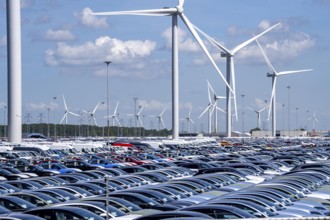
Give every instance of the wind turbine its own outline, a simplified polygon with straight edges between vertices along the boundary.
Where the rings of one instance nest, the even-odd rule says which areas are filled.
[[[256,113],[257,115],[257,128],[259,128],[260,130],[261,126],[261,113],[265,110],[267,110],[265,109],[269,106],[266,106],[260,109],[261,110],[256,110],[249,107],[247,108],[249,109]]]
[[[65,110],[64,115],[61,120],[60,123],[61,125],[64,121],[65,125],[68,123],[68,116],[69,114],[75,116],[79,117],[81,116],[77,114],[70,111],[69,110],[67,106],[66,101],[64,96],[63,94],[63,99]]]
[[[187,117],[180,120],[187,120],[187,133],[190,133],[190,123],[194,124],[196,123],[192,120],[191,115],[192,108],[191,106],[189,113]]]
[[[212,102],[212,100],[210,92],[210,85],[208,80],[207,79],[208,88],[207,86],[208,90],[208,100],[209,102],[207,106],[204,110],[200,115],[198,118],[200,119],[207,111],[208,113],[208,133],[211,133],[211,116],[214,109],[213,107],[214,105]]]
[[[139,122],[140,122],[140,124],[143,128],[143,123],[140,116],[142,111],[143,111],[144,107],[145,106],[142,106],[139,112],[135,114],[129,114],[127,115],[134,116],[136,121]]]
[[[316,117],[316,113],[314,110],[313,116],[307,120],[311,120],[312,122],[312,126],[314,132],[315,130],[315,122],[318,122],[319,124],[319,121]]]
[[[209,82],[208,81],[208,85],[210,89],[213,93],[213,95],[215,102],[213,104],[213,108],[212,113],[213,111],[215,115],[214,120],[214,130],[216,134],[218,131],[218,117],[217,112],[218,110],[223,112],[225,113],[227,112],[222,109],[218,107],[218,100],[221,99],[226,99],[226,97],[224,96],[218,96],[215,92],[213,88]],[[214,111],[215,109],[215,113]]]
[[[178,15],[194,37],[202,49],[209,59],[216,70],[231,92],[233,91],[229,84],[222,74],[220,70],[214,61],[194,27],[185,15],[184,16],[183,10],[184,0],[179,0],[179,4],[175,7],[167,7],[159,9],[141,10],[127,11],[107,12],[103,12],[93,13],[93,15],[131,15],[154,16],[172,16],[172,139],[179,139],[179,86],[178,49]]]
[[[162,116],[166,110],[166,107],[165,107],[162,112],[158,115],[157,116],[153,115],[149,116],[152,117],[154,117],[158,119],[158,130],[161,130],[161,126],[162,124],[164,129],[166,127],[164,122]]]
[[[88,114],[91,127],[93,125],[97,126],[96,118],[95,117],[95,113],[99,106],[99,105],[105,103],[103,102],[98,102],[96,106],[94,107],[93,111],[87,111],[83,110],[84,113]]]
[[[113,114],[108,116],[105,116],[105,118],[112,118],[112,126],[115,126],[115,121],[117,121],[117,123],[120,127],[121,125],[121,124],[118,119],[117,116],[117,111],[119,103],[118,101],[117,103]]]
[[[230,50],[225,47],[216,41],[211,37],[201,30],[195,26],[194,26],[197,31],[199,32],[215,46],[224,52],[221,52],[221,57],[226,57],[227,61],[226,62],[227,69],[226,74],[226,82],[230,85],[232,85],[232,87],[228,86],[226,90],[226,95],[227,101],[226,105],[227,109],[226,126],[227,137],[231,137],[231,130],[232,132],[231,125],[232,127],[231,118],[232,113],[231,110],[231,93],[233,93],[234,103],[235,114],[236,120],[238,120],[236,96],[236,89],[234,65],[234,57],[236,53],[251,43],[255,40],[271,30],[281,24],[279,23],[278,23],[259,34],[242,43]],[[230,91],[229,88],[232,88],[233,91]]]
[[[262,48],[257,39],[256,41],[271,71],[271,73],[267,73],[267,77],[272,77],[272,90],[270,102],[272,108],[269,108],[268,117],[269,119],[270,117],[270,113],[272,110],[272,136],[275,137],[276,135],[276,85],[277,77],[281,76],[295,73],[299,73],[303,72],[312,71],[312,69],[298,70],[289,71],[285,71],[277,72],[272,65],[269,59]]]

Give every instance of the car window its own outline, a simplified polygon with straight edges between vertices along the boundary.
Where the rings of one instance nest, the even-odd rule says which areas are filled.
[[[72,213],[62,210],[56,210],[55,213],[56,219],[63,220],[78,220],[82,218],[78,216],[77,216]]]

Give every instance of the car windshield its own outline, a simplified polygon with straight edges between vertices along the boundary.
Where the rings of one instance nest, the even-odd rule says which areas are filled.
[[[0,199],[0,202],[4,204],[3,206],[9,209],[10,209],[10,207],[18,206],[20,208],[24,209],[28,209],[35,208],[35,205],[34,205],[27,201],[14,196],[10,196],[10,198],[6,199]]]

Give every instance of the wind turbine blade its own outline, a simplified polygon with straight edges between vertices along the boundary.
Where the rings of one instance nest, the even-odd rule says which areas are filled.
[[[183,7],[184,3],[185,0],[179,0],[179,5],[178,5],[181,9]]]
[[[255,110],[250,107],[246,107],[249,109],[250,109],[250,110],[255,112]]]
[[[259,111],[260,113],[264,111],[266,108],[267,110],[268,105],[265,106],[261,109]]]
[[[116,115],[118,106],[119,104],[119,102],[117,102],[114,112],[114,115]]]
[[[217,108],[218,110],[224,113],[225,113],[227,112],[222,109],[218,107]],[[234,113],[234,115],[235,115],[235,114]]]
[[[230,66],[232,78],[232,83],[234,94],[233,92],[234,109],[236,121],[238,121],[237,107],[236,92],[236,82],[235,78],[236,79],[235,75],[234,60],[232,56],[229,58],[231,59]]]
[[[229,50],[225,47],[219,43],[214,39],[208,35],[200,29],[194,25],[193,25],[195,29],[199,32],[209,41],[215,46],[222,50],[228,54],[232,53],[229,51],[231,50]]]
[[[272,72],[275,73],[276,73],[276,71],[272,65],[269,59],[265,53],[263,49],[257,39],[256,40],[256,41],[265,59],[267,64]]]
[[[196,123],[190,118],[189,117],[189,121],[193,123],[194,124]]]
[[[274,83],[273,84],[271,96],[270,101],[270,107],[272,105],[273,99],[275,94],[277,77],[275,76],[274,75],[275,79],[274,77]],[[272,108],[271,107],[269,109],[268,116],[270,119],[270,113]],[[275,109],[274,110],[275,112]]]
[[[162,118],[160,119],[162,124],[164,128],[166,127],[164,122]]]
[[[200,119],[206,112],[210,109],[211,105],[208,105],[200,115],[198,118]]]
[[[143,105],[137,115],[140,115],[144,108],[144,107]]]
[[[124,11],[106,12],[95,12],[91,14],[94,15],[107,15],[105,16],[114,15],[133,15],[152,16],[165,16],[170,15],[177,12],[177,9],[175,8],[166,8],[162,9],[158,9],[140,10]]]
[[[97,109],[101,103],[102,102],[98,102],[94,109],[93,110],[92,114],[96,114],[95,113]]]
[[[81,117],[81,116],[75,113],[69,111],[68,113],[74,116]]]
[[[212,103],[212,100],[210,90],[210,84],[208,80],[207,79],[208,89],[208,95],[209,103]]]
[[[159,116],[161,117],[164,113],[166,111],[166,107],[165,107]]]
[[[188,116],[190,119],[192,108],[190,108]]]
[[[67,111],[62,118],[60,122],[61,125],[67,116]]]
[[[143,126],[144,128],[143,123],[140,117],[139,116],[139,120],[142,128]]]
[[[182,12],[180,15],[180,16],[183,21],[196,40],[203,50],[209,59],[220,76],[232,93],[234,93],[234,92],[230,85],[229,85],[227,81],[216,64],[212,57],[205,46],[203,42],[196,31],[193,26],[188,19]]]
[[[211,107],[212,106],[212,107],[210,114],[212,115],[215,109],[216,109],[216,105],[214,104],[212,105],[211,104],[210,109]]]
[[[257,39],[261,36],[278,26],[281,24],[279,23],[277,23],[277,24],[271,27],[259,34],[248,40],[237,46],[232,50],[231,49],[231,54],[234,55],[235,53],[243,48],[249,44]]]
[[[116,116],[115,117],[115,118],[119,126],[121,127],[121,124]]]
[[[313,69],[305,69],[303,70],[299,70],[289,71],[285,71],[279,72],[278,71],[277,76],[288,75],[286,74],[300,73],[304,72],[313,71]]]
[[[68,110],[66,102],[64,95],[63,94],[63,99],[64,105],[66,112]]]

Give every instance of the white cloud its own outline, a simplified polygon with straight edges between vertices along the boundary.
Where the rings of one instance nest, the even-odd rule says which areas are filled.
[[[169,110],[171,106],[171,103],[163,103],[157,100],[138,100],[138,104],[142,106],[144,106],[144,110],[157,110],[161,111],[158,113],[160,114],[163,109],[166,108],[168,109],[166,110]]]
[[[52,103],[29,103],[25,105],[26,110],[31,111],[36,111],[38,110],[43,111],[47,111],[48,107],[49,108],[53,109],[54,108],[54,104]]]
[[[75,39],[75,36],[68,30],[63,30],[59,29],[59,30],[48,29],[44,35],[44,39],[54,41],[64,41],[71,40]]]
[[[0,47],[5,47],[7,44],[7,39],[6,35],[0,38]]]
[[[178,30],[179,51],[190,52],[196,52],[201,51],[200,48],[200,47],[196,41],[191,38],[187,38],[187,33],[183,30],[180,27]],[[162,33],[162,37],[165,39],[166,47],[167,48],[172,48],[172,30],[173,29],[169,28]]]
[[[87,7],[88,8],[84,8],[81,13],[75,12],[74,14],[79,20],[81,24],[82,24],[85,26],[95,28],[104,28],[109,26],[107,22],[106,17],[99,17],[91,14],[94,12],[89,8]]]
[[[153,61],[145,58],[151,56],[156,47],[156,43],[149,40],[142,41],[136,40],[123,41],[115,38],[111,38],[107,36],[97,38],[94,42],[87,42],[77,45],[71,45],[64,42],[59,42],[56,49],[49,49],[45,51],[45,60],[48,65],[56,66],[60,66],[61,70],[70,74],[88,74],[92,73],[98,76],[106,76],[105,68],[100,69],[100,63],[102,63],[106,60],[110,60],[113,62],[110,74],[114,76],[122,77],[135,76],[139,78],[148,78],[155,75],[151,72],[157,63],[158,62],[153,63]],[[73,66],[75,70],[70,69]]]
[[[272,50],[278,54],[281,54],[282,59],[290,58],[295,57],[300,53],[303,51],[312,47],[315,45],[315,40],[313,39],[308,35],[304,33],[294,33],[296,34],[292,35],[291,39],[287,39],[280,41],[275,41],[266,45],[266,49],[268,50]]]
[[[269,104],[268,100],[266,103],[265,100],[259,98],[255,98],[256,108],[255,110],[260,110],[260,109],[265,107],[265,106]]]

